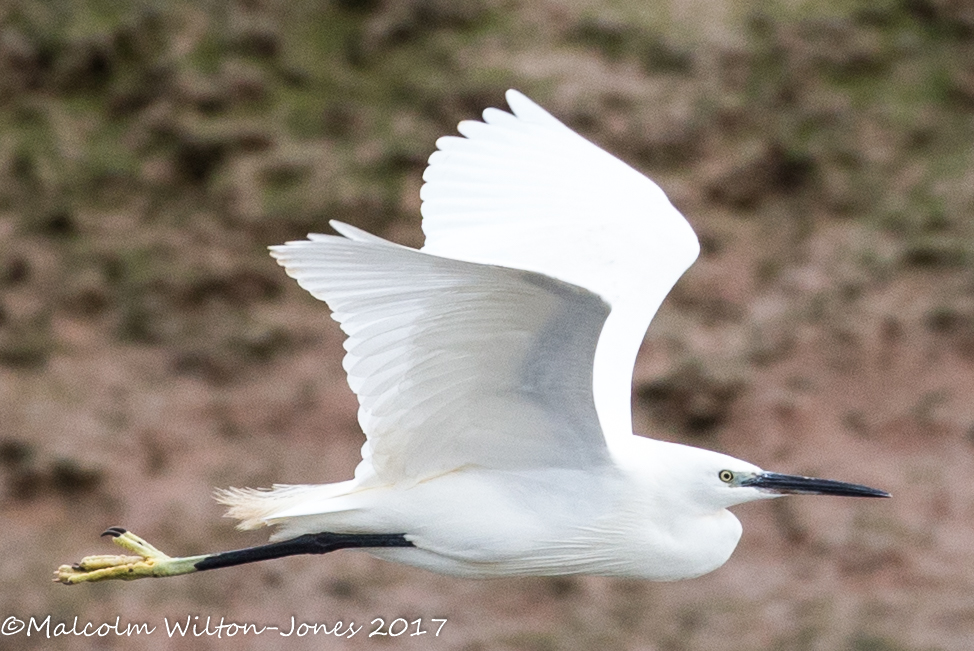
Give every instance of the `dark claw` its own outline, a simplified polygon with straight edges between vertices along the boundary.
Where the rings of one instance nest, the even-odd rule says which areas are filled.
[[[76,563],[71,566],[75,571],[84,571],[84,568],[78,563]]]
[[[126,533],[126,529],[122,527],[115,526],[109,528],[101,534],[102,537],[106,536],[110,536],[116,538]]]

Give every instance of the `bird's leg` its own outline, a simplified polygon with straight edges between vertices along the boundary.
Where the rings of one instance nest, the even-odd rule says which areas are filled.
[[[78,583],[116,579],[121,580],[172,576],[300,554],[321,554],[346,548],[389,547],[413,547],[403,534],[362,534],[320,533],[303,535],[289,540],[231,551],[184,557],[170,557],[140,538],[120,527],[113,527],[101,534],[112,536],[116,544],[138,555],[135,556],[113,555],[87,556],[74,565],[61,565],[55,573],[54,581],[70,585]]]

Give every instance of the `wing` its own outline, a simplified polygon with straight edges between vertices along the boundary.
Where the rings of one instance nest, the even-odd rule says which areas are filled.
[[[612,306],[594,360],[594,398],[601,424],[611,446],[614,437],[631,435],[631,381],[636,355],[652,317],[671,288],[699,254],[699,245],[693,230],[654,182],[578,135],[519,92],[510,89],[506,96],[514,114],[494,109],[484,111],[484,122],[464,121],[457,127],[464,137],[441,137],[424,174],[422,214],[426,243],[422,251],[469,261],[530,270],[588,289],[605,299]]]
[[[592,363],[599,334],[609,307],[591,292],[536,273],[447,259],[393,244],[347,225],[332,223],[345,236],[309,235],[310,240],[271,247],[272,255],[303,288],[327,303],[347,336],[344,364],[350,385],[360,401],[359,421],[368,439],[355,477],[365,480],[372,474],[388,482],[416,481],[470,464],[501,469],[532,467],[588,467],[609,461],[592,396]]]

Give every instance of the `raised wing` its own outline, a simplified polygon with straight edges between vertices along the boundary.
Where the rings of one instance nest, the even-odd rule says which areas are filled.
[[[426,235],[425,252],[475,262],[532,270],[587,289],[607,300],[612,309],[602,333],[594,363],[594,400],[610,446],[615,437],[631,434],[631,378],[636,355],[649,323],[667,293],[699,254],[699,245],[691,227],[654,182],[578,135],[519,92],[510,89],[506,96],[514,114],[487,108],[483,122],[462,121],[458,128],[463,137],[441,137],[425,171],[422,192],[423,229]]]
[[[332,223],[346,237],[310,234],[309,239],[272,247],[272,254],[301,286],[328,304],[347,336],[344,364],[350,385],[360,401],[359,421],[368,439],[355,477],[365,480],[374,473],[381,481],[416,481],[470,464],[501,469],[533,467],[587,467],[607,462],[608,454],[592,398],[592,362],[600,330],[608,313],[608,306],[591,292],[536,273],[447,259],[393,244],[344,224]]]

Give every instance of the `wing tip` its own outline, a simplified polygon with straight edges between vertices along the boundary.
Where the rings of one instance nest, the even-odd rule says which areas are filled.
[[[567,127],[558,119],[536,102],[523,93],[516,89],[510,87],[505,94],[505,98],[513,114],[520,120],[534,124],[541,125],[556,125],[567,129]]]
[[[520,91],[510,87],[505,93],[505,98],[509,105],[513,110],[514,104],[521,103],[533,103],[529,98]]]
[[[361,229],[340,221],[333,219],[327,222],[339,235],[312,233],[308,233],[305,240],[293,240],[280,244],[267,246],[271,256],[281,262],[281,258],[299,247],[305,247],[317,243],[336,243],[336,241],[343,241],[370,243],[393,247],[401,246]]]

